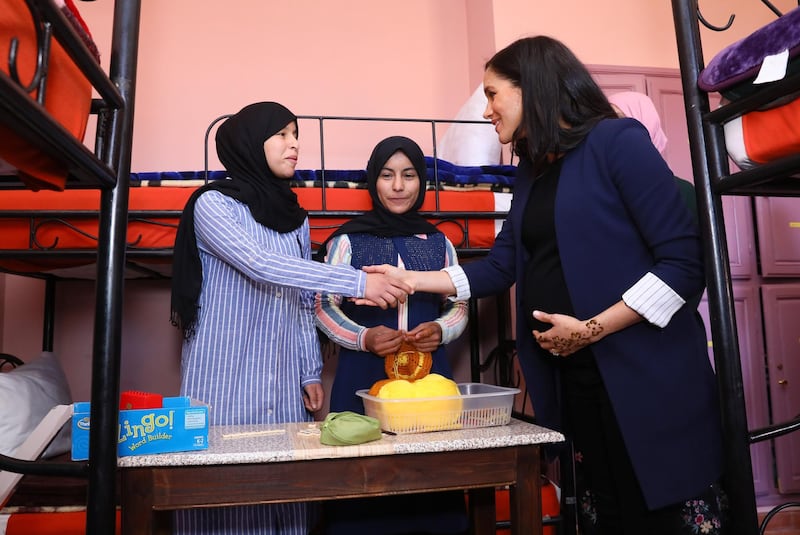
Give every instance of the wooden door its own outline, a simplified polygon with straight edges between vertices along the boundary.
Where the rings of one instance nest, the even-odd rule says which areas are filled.
[[[646,94],[647,90],[646,81],[646,76],[642,73],[618,72],[611,72],[606,69],[591,73],[593,77],[607,96],[618,92],[631,91],[638,92]]]
[[[675,175],[690,181],[694,183],[689,144],[687,123],[680,76],[651,75],[647,77],[647,93],[655,105],[661,119],[662,128],[667,136],[668,141],[664,154],[665,159]]]
[[[758,237],[761,266],[761,272],[764,277],[800,277],[800,199],[787,197],[758,197],[756,201],[756,215],[759,232]]]
[[[794,419],[800,412],[800,282],[762,285],[763,312],[770,394],[774,424]],[[775,457],[778,480],[778,490],[782,493],[800,493],[800,433],[796,432],[774,439]]]
[[[752,210],[752,201],[751,197],[731,196],[723,196],[722,201],[726,238],[728,249],[730,272],[733,279],[748,279],[756,276],[756,262],[755,241]]]
[[[763,345],[761,310],[757,284],[753,281],[734,281],[733,286],[734,305],[742,371],[742,379],[744,391],[748,428],[753,429],[760,428],[769,424],[769,413],[765,364],[765,357]],[[751,459],[755,493],[760,496],[769,494],[773,491],[772,462],[771,444],[767,441],[751,445]],[[713,363],[713,348],[707,299],[705,295],[698,308],[703,318],[707,335],[709,357]]]

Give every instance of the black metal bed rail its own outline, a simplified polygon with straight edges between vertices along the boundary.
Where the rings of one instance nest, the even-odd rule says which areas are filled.
[[[759,528],[759,535],[764,535],[768,526],[770,521],[780,512],[786,509],[794,507],[800,508],[800,502],[787,502],[774,507],[765,515]]]
[[[354,122],[376,122],[429,124],[431,129],[431,139],[433,150],[433,169],[434,173],[433,180],[435,194],[435,212],[440,211],[440,200],[439,196],[440,184],[438,166],[437,134],[436,129],[437,125],[454,123],[471,124],[492,124],[487,121],[455,120],[411,118],[376,117],[338,116],[300,115],[297,119],[313,120],[318,122],[319,131],[321,174],[324,187],[325,181],[325,137],[324,122],[329,121]],[[326,206],[326,188],[322,188],[322,198],[323,206]]]
[[[729,532],[735,535],[754,535],[764,531],[768,518],[759,529],[749,445],[752,441],[765,440],[800,428],[797,420],[750,432],[747,423],[731,276],[720,194],[773,195],[799,195],[797,184],[800,180],[790,175],[800,172],[800,157],[789,157],[759,168],[730,175],[721,121],[745,112],[757,103],[775,99],[797,83],[797,75],[774,86],[768,94],[752,98],[748,102],[729,104],[714,112],[710,112],[708,94],[699,89],[697,82],[704,65],[699,25],[701,19],[697,0],[672,0],[672,5],[697,198],[706,259],[708,303],[721,406],[724,438],[725,486],[730,502]]]
[[[113,187],[101,190],[99,237],[92,359],[91,406],[90,413],[91,425],[89,438],[90,466],[87,498],[86,531],[88,535],[103,535],[114,532],[116,515],[115,495],[117,472],[118,415],[120,388],[123,275],[126,253],[125,239],[127,223],[136,80],[138,57],[141,0],[116,0],[114,4],[113,31],[109,77],[119,90],[125,104],[122,108],[103,113],[98,128],[96,151],[106,164],[115,169],[117,179]]]
[[[435,212],[440,212],[440,201],[439,194],[442,184],[439,176],[436,126],[444,124],[468,124],[485,125],[492,124],[488,121],[444,119],[401,118],[393,117],[330,116],[312,115],[298,115],[297,120],[312,120],[318,123],[320,150],[320,173],[322,185],[321,195],[323,211],[327,205],[327,186],[325,156],[325,133],[324,122],[329,121],[356,122],[376,122],[430,124],[431,130],[431,139],[433,150],[433,186],[435,193]],[[204,137],[204,176],[207,183],[209,179],[209,140],[211,131],[220,122],[230,117],[233,114],[224,114],[214,119],[207,128]]]
[[[793,197],[800,195],[800,154],[794,154],[753,168],[730,174],[720,175],[716,183],[712,186],[715,193],[720,194],[732,195]]]
[[[120,109],[124,103],[124,99],[115,85],[103,71],[83,41],[61,11],[52,0],[25,0],[37,35],[37,65],[32,79],[28,82],[19,79],[17,72],[17,52],[19,43],[16,38],[12,38],[8,64],[10,76],[0,71],[0,121],[43,152],[63,165],[72,179],[70,187],[112,187],[116,181],[116,172],[58,123],[52,119],[44,108],[46,84],[52,38],[57,40],[101,97],[104,109]],[[5,183],[2,187],[22,187]],[[36,98],[29,95],[36,92]]]
[[[725,24],[721,26],[718,26],[711,23],[703,16],[699,7],[696,11],[698,21],[711,30],[719,32],[725,31],[731,27],[737,14],[731,14]],[[784,14],[769,0],[760,0],[760,2],[774,14],[778,17],[782,16]],[[798,5],[800,5],[800,0],[798,0]]]
[[[32,475],[41,475],[59,477],[80,477],[84,478],[88,477],[89,468],[89,464],[85,462],[54,462],[26,461],[0,454],[0,469],[19,474]]]
[[[68,232],[97,245],[99,236],[87,232],[76,224],[81,221],[97,221],[101,212],[97,210],[51,210],[34,212],[23,210],[0,211],[0,221],[9,219],[26,220],[29,232],[27,249],[0,249],[0,259],[32,260],[41,259],[94,259],[98,252],[93,248],[71,248],[59,247],[59,237],[44,239],[40,234],[56,227],[62,232]],[[474,246],[471,240],[470,222],[478,220],[502,221],[507,216],[506,212],[457,212],[453,211],[435,212],[425,211],[420,214],[433,221],[436,226],[457,227],[462,239],[452,241],[459,256],[470,257],[486,254],[490,248]],[[130,210],[128,214],[128,222],[176,229],[182,211]],[[361,211],[329,210],[310,210],[309,217],[314,220],[311,230],[333,230],[339,227],[339,223],[323,224],[326,219],[334,220],[347,219],[361,215]],[[151,257],[171,258],[173,248],[155,248],[139,246],[143,236],[139,234],[126,241],[126,252],[128,259],[145,259]],[[322,243],[312,242],[312,248],[317,249]],[[153,271],[154,277],[163,278],[163,274]]]
[[[745,170],[731,173],[726,165],[721,174],[710,177],[712,188],[717,194],[741,195],[800,196],[800,154],[795,154]],[[717,109],[705,113],[702,118],[703,123],[714,134],[707,137],[706,141],[710,153],[726,155],[726,151],[723,133],[718,131],[723,123],[750,110],[756,109],[786,95],[800,91],[800,72],[779,81],[772,83],[750,96],[727,103]]]
[[[36,25],[41,26],[51,25],[53,35],[62,45],[71,58],[98,92],[104,102],[109,106],[115,108],[121,108],[125,102],[119,91],[99,65],[85,44],[71,24],[52,0],[26,0]]]
[[[37,147],[44,153],[61,163],[77,183],[74,187],[108,187],[116,183],[116,176],[113,170],[99,159],[81,142],[48,115],[43,106],[32,99],[14,82],[4,72],[0,72],[0,122]],[[20,189],[22,184],[2,182],[4,188]]]
[[[97,253],[95,314],[92,356],[90,455],[88,466],[87,534],[105,535],[114,531],[116,505],[115,501],[120,355],[122,280],[126,248],[125,242],[137,63],[141,0],[119,0],[114,3],[114,15],[109,76],[89,64],[90,53],[51,0],[25,0],[34,21],[38,44],[37,70],[41,73],[35,85],[40,88],[36,100],[27,95],[34,90],[4,73],[0,74],[0,122],[62,164],[69,173],[67,188],[100,188],[99,231]],[[51,118],[43,105],[46,70],[52,34],[58,40],[105,101],[104,106],[93,102],[93,110],[99,112],[94,154]],[[43,463],[42,470],[50,470],[49,463]],[[29,470],[27,465],[18,468]]]
[[[800,430],[800,414],[792,420],[756,429],[750,431],[750,442],[754,443],[766,440],[770,440],[790,433],[795,431]]]

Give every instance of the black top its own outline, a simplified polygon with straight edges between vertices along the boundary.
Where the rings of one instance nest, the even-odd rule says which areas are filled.
[[[564,276],[557,241],[555,219],[555,199],[563,159],[559,159],[543,173],[535,179],[529,199],[524,211],[521,238],[529,258],[525,271],[525,278],[522,296],[523,300],[523,310],[529,329],[544,332],[553,326],[534,319],[532,314],[534,310],[574,316],[574,310]],[[579,369],[594,376],[598,373],[591,352],[588,347],[577,352],[566,359],[562,357],[553,357],[561,367],[568,366],[575,374]]]
[[[526,266],[523,297],[524,312],[529,328],[541,331],[547,330],[550,326],[531,317],[533,310],[573,315],[573,308],[567,289],[561,264],[556,237],[555,216],[555,198],[561,167],[561,159],[535,179],[530,197],[524,212],[521,239],[530,258]]]

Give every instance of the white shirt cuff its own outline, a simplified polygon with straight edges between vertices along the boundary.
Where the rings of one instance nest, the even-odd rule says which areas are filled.
[[[648,272],[628,290],[623,294],[622,298],[625,303],[652,324],[662,328],[668,324],[672,317],[685,303],[684,299],[653,273]]]
[[[463,269],[460,265],[454,265],[443,268],[442,271],[446,272],[450,277],[452,282],[456,289],[456,296],[450,296],[450,299],[454,301],[466,300],[470,298],[471,294],[469,284],[469,282]]]

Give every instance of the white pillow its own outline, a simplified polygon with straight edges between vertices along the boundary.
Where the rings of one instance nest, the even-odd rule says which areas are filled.
[[[437,157],[460,166],[500,165],[501,161],[502,146],[492,124],[451,123],[437,147]],[[467,120],[486,121],[482,116],[487,104],[487,100],[483,92],[483,86],[479,85],[455,117],[456,120]]]
[[[12,455],[50,410],[57,405],[68,405],[72,403],[72,398],[66,378],[54,353],[44,351],[38,359],[7,372],[0,374],[0,454]],[[70,425],[65,425],[41,456],[49,457],[68,452],[71,446]]]

